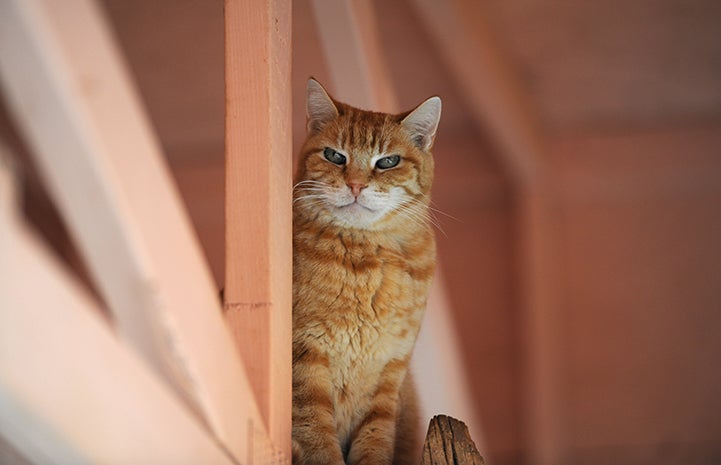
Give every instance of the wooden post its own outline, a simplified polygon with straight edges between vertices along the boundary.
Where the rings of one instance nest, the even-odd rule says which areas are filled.
[[[274,445],[290,458],[291,415],[292,225],[291,207],[292,159],[290,71],[291,9],[290,0],[270,0],[264,3],[245,0],[225,0],[226,72],[226,248],[225,315],[248,371],[257,402]]]
[[[516,214],[519,231],[520,304],[523,324],[520,329],[527,344],[524,371],[526,419],[524,426],[528,438],[529,462],[541,465],[557,464],[565,447],[562,405],[559,383],[560,372],[559,327],[561,322],[559,300],[557,293],[558,278],[555,266],[556,238],[553,228],[553,173],[547,169],[546,144],[532,104],[496,46],[491,31],[483,26],[483,7],[472,0],[453,0],[446,2],[431,0],[412,0],[420,18],[434,40],[451,74],[468,101],[475,124],[484,131],[490,128],[490,134],[500,151],[502,163],[509,175],[517,194]]]
[[[438,415],[431,419],[424,445],[421,465],[484,465],[484,461],[471,437],[465,424],[459,420],[443,415]]]

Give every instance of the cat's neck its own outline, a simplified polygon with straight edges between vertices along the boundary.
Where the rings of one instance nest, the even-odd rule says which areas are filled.
[[[353,248],[373,249],[380,248],[402,252],[421,242],[434,241],[434,235],[430,224],[396,225],[390,225],[385,228],[376,230],[372,229],[349,228],[331,224],[317,224],[312,221],[295,218],[294,223],[294,238],[309,245],[317,244],[318,247],[325,247],[330,242],[338,242],[344,249]]]

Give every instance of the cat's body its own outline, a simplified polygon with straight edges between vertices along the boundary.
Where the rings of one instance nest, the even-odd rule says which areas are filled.
[[[396,116],[362,111],[331,100],[319,84],[312,80],[308,84],[308,138],[302,151],[294,198],[293,363],[293,429],[294,463],[303,465],[382,464],[417,463],[420,450],[414,388],[408,370],[435,265],[435,244],[432,230],[426,218],[434,165],[429,152],[440,116],[440,98],[431,98],[409,114]]]

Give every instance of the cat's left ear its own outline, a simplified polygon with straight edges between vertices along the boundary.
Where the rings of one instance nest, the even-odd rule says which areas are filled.
[[[402,119],[401,123],[410,134],[412,140],[421,150],[428,151],[432,146],[438,126],[441,114],[441,99],[435,96],[428,99],[419,105],[406,116]]]

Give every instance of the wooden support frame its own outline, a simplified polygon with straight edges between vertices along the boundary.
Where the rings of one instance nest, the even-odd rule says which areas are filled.
[[[43,176],[87,262],[95,282],[112,313],[122,338],[131,344],[197,416],[232,457],[247,464],[283,460],[269,442],[243,367],[221,315],[217,294],[190,225],[129,78],[96,5],[90,0],[76,0],[61,3],[45,0],[10,0],[0,3],[0,77],[8,101]]]
[[[270,0],[264,3],[245,0],[225,0],[226,72],[226,242],[225,315],[252,381],[255,397],[273,443],[286,457],[290,457],[291,418],[292,211],[292,158],[290,70],[291,0]]]

